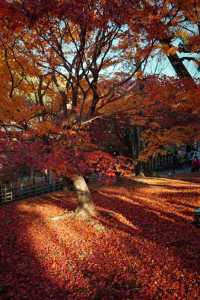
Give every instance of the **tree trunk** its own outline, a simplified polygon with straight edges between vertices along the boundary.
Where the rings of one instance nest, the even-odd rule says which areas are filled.
[[[178,56],[179,55],[175,54],[173,55],[167,55],[168,58],[172,66],[177,74],[178,77],[182,79],[182,78],[186,78],[191,80],[194,84],[194,81],[191,75],[187,69],[184,64]]]
[[[76,214],[82,218],[87,219],[92,217],[96,215],[97,213],[95,209],[94,205],[91,198],[91,194],[87,184],[83,176],[79,175],[72,177],[72,179],[75,190],[77,194],[78,206],[76,210]]]
[[[180,79],[187,79],[193,84],[191,85],[196,85],[194,79],[193,80],[192,76],[185,66],[181,58],[175,53],[176,54],[171,54],[167,55],[167,57],[175,71],[177,75]],[[174,47],[171,44],[171,40],[160,40],[161,44],[164,45],[168,45],[170,47]]]
[[[144,162],[138,161],[135,167],[135,176],[143,176],[141,177],[145,176],[144,168],[143,163]]]
[[[31,184],[33,184],[34,186],[35,182],[35,176],[34,169],[31,168],[30,174],[30,178]]]

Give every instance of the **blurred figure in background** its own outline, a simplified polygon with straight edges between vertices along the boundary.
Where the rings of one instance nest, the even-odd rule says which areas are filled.
[[[195,155],[192,160],[192,164],[191,169],[192,172],[198,172],[200,167],[200,161],[197,155]]]

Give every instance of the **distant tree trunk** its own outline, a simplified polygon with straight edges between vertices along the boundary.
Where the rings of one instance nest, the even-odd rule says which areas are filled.
[[[139,128],[136,126],[134,126],[131,131],[130,136],[131,141],[132,155],[134,159],[138,159],[138,158],[140,151],[140,137]]]
[[[53,174],[51,170],[46,171],[48,172],[48,184],[52,184],[53,182]]]
[[[143,162],[140,161],[139,158],[140,151],[142,150],[141,144],[142,142],[140,138],[140,131],[139,127],[135,125],[135,126],[130,127],[128,137],[131,148],[131,153],[133,158],[136,162],[135,169],[135,175],[138,176],[142,176],[146,175],[144,174],[145,170],[144,171],[144,166]]]
[[[179,78],[186,78],[191,80],[194,85],[194,81],[191,75],[185,66],[181,59],[182,58],[179,58],[177,54],[172,54],[174,55],[167,55],[168,58],[170,62],[173,67]]]
[[[191,85],[195,85],[195,82],[192,76],[188,70],[185,66],[183,62],[183,59],[178,56],[176,52],[175,54],[171,54],[167,55],[167,57],[175,71],[177,75],[180,79],[187,79],[193,84]],[[167,40],[160,40],[160,42],[164,45],[168,45],[170,47],[174,47],[171,44],[171,40],[169,39],[165,39]]]
[[[137,126],[129,126],[126,130],[126,134],[124,140],[126,144],[127,146],[128,144],[130,154],[133,158],[133,159],[137,160],[140,151],[139,142],[140,144],[140,139],[138,130]]]
[[[79,175],[72,177],[72,179],[75,190],[77,194],[78,206],[76,210],[76,214],[82,218],[87,219],[92,217],[96,215],[97,214],[96,210],[92,201],[91,194],[88,186],[83,176]]]
[[[139,161],[137,161],[137,163],[135,167],[135,176],[145,176],[146,175],[145,172],[143,164],[143,162]]]
[[[35,174],[33,169],[31,168],[30,174],[30,178],[31,184],[33,184],[34,186],[35,182]]]
[[[63,179],[63,183],[64,187],[63,185],[63,190],[66,192],[70,191],[74,191],[74,188],[72,180],[68,177],[66,176],[64,176]]]

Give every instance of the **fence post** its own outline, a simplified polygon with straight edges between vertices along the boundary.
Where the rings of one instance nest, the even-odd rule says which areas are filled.
[[[11,184],[9,189],[8,190],[8,185],[5,184],[2,189],[2,187],[1,186],[2,201],[2,202],[6,202],[14,200],[13,199],[13,195],[12,186]]]

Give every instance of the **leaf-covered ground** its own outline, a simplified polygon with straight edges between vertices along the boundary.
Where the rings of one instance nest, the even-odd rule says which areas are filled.
[[[32,199],[7,204],[0,207],[0,300],[25,300],[106,299],[163,299],[172,300],[177,299],[186,300],[200,299],[200,230],[191,225],[194,209],[200,205],[200,178],[187,176],[172,179],[161,179],[140,178],[136,181],[124,180],[116,185],[99,187],[93,190],[93,197],[100,214],[100,220],[106,231],[100,226],[94,228],[91,224],[68,217],[58,220],[51,219],[55,216],[62,214],[65,209],[71,210],[75,207],[74,194],[59,192]]]

